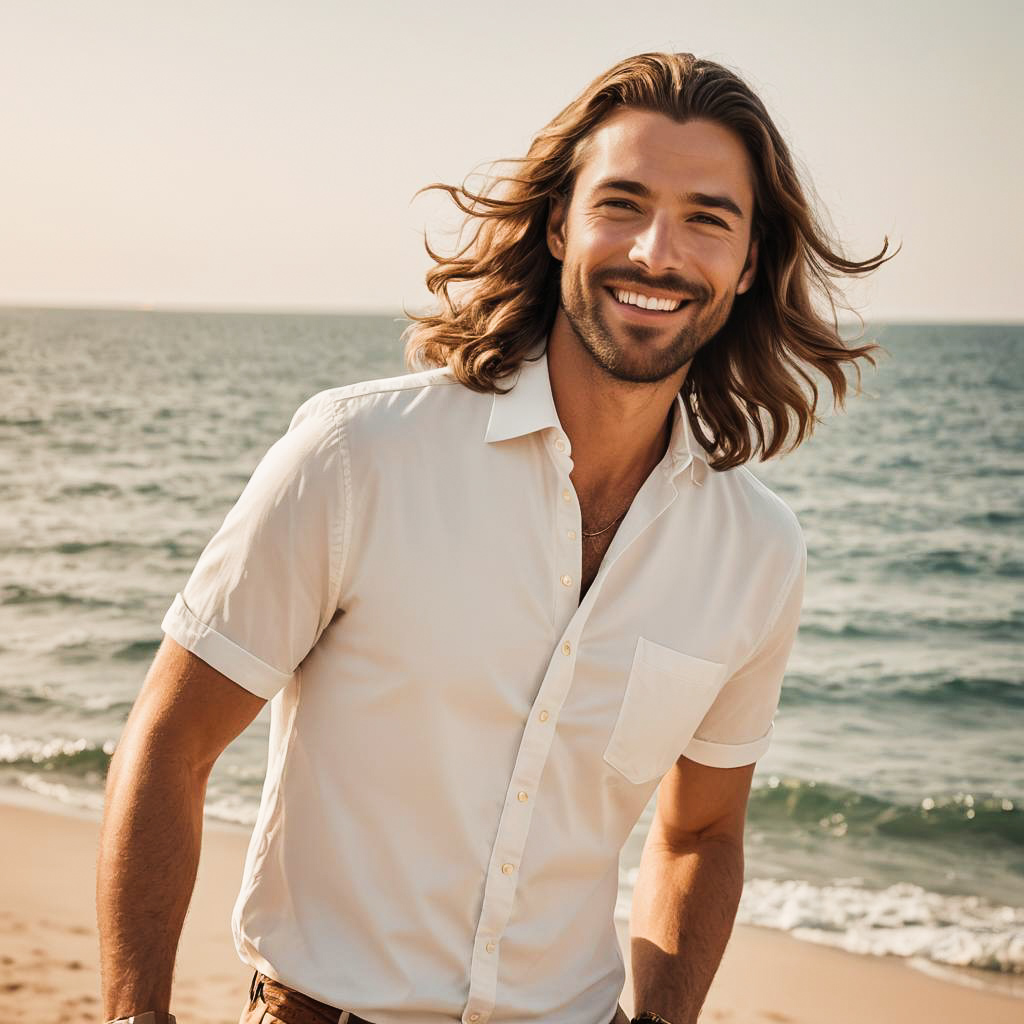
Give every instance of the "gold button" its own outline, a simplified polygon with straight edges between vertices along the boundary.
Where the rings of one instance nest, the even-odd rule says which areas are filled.
[[[566,444],[562,439],[558,439],[555,443],[555,448],[560,452],[564,452],[566,449]]]
[[[526,802],[528,799],[528,794],[524,791],[519,791],[517,795],[517,799],[521,802]]]
[[[568,539],[575,541],[577,536],[576,531],[572,530],[568,530],[567,535]]]
[[[488,942],[485,948],[488,953],[493,953],[496,948],[496,944],[493,942]]]
[[[562,493],[563,500],[567,502],[571,502],[571,493],[568,489],[564,489]]]
[[[541,722],[546,722],[549,718],[549,714],[547,710],[542,710],[539,714],[539,718]]]
[[[502,872],[507,875],[512,874],[514,870],[514,866],[510,863],[504,863],[501,868]]]
[[[562,653],[567,656],[571,654],[571,645],[568,641],[562,644]]]

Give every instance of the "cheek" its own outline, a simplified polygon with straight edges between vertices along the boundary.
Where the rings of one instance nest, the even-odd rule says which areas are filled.
[[[567,236],[567,255],[582,263],[593,265],[620,254],[629,247],[629,241],[622,230],[615,225],[607,222],[593,222],[582,219],[569,225],[570,230]]]
[[[703,255],[702,268],[708,280],[714,284],[715,290],[720,292],[733,289],[737,284],[744,270],[746,259],[746,253],[727,246],[712,246],[707,249]]]

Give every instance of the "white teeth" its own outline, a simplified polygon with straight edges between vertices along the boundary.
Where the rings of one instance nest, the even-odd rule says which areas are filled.
[[[663,311],[676,311],[680,306],[682,300],[662,299],[622,290],[614,290],[615,297],[622,303],[634,305],[640,308]]]

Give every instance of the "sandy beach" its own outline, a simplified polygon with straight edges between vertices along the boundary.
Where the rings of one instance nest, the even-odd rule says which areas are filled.
[[[98,953],[93,900],[98,821],[92,817],[59,815],[29,806],[1,805],[0,830],[6,837],[0,874],[0,1020],[5,1024],[92,1024],[103,1019],[99,998]],[[927,976],[897,960],[859,956],[803,943],[776,931],[737,926],[700,1019],[731,1024],[883,1024],[890,1021],[902,1024],[1017,1024],[1024,1016],[1024,1000],[978,990]],[[229,1024],[236,1021],[244,1002],[251,972],[238,961],[231,941],[229,917],[242,867],[247,837],[245,831],[208,823],[197,885],[179,949],[173,1007],[181,1024]],[[631,983],[628,978],[622,1005],[631,1012]],[[619,933],[625,949],[629,944],[623,927]]]

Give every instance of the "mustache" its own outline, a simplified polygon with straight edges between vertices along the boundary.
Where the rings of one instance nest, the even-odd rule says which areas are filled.
[[[659,277],[647,277],[633,268],[625,268],[620,270],[612,270],[602,273],[598,279],[598,283],[606,287],[613,282],[618,285],[627,284],[635,284],[639,289],[660,290],[686,294],[696,301],[706,302],[710,297],[710,292],[706,285],[699,282],[688,280],[681,276],[673,274]]]

